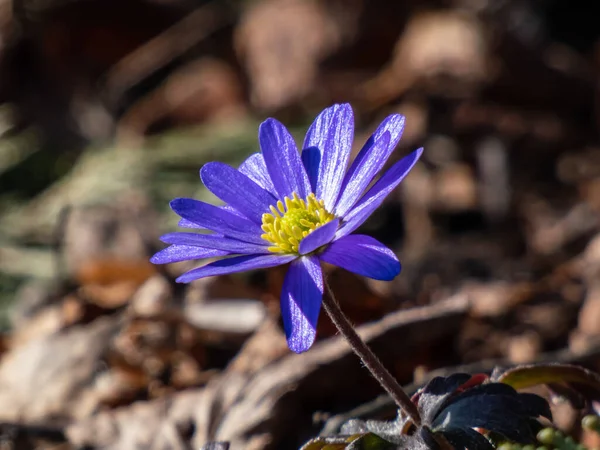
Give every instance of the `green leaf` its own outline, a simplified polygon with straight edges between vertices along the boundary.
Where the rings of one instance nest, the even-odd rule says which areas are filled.
[[[527,388],[542,384],[563,383],[574,383],[578,385],[584,385],[600,393],[600,375],[585,368],[573,365],[563,364],[541,364],[525,365],[506,370],[501,373],[492,375],[492,381],[495,381],[510,385],[515,389],[520,389]]]
[[[372,433],[366,433],[364,434],[360,434],[348,436],[317,438],[310,441],[301,448],[301,450],[392,450],[397,447],[380,437]]]

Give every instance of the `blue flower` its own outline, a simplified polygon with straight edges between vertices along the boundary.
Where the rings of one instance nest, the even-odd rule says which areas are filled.
[[[200,176],[205,186],[227,205],[216,206],[192,199],[178,197],[169,205],[181,217],[180,226],[208,230],[213,233],[175,232],[162,236],[161,240],[170,246],[154,255],[150,261],[160,264],[186,260],[219,257],[223,258],[182,274],[176,281],[186,283],[204,277],[272,267],[290,263],[281,294],[281,311],[289,348],[298,353],[308,350],[314,341],[323,292],[322,260],[360,275],[380,280],[391,280],[400,272],[401,266],[393,252],[375,239],[365,235],[351,235],[370,215],[402,180],[421,156],[421,148],[396,163],[370,186],[399,141],[404,127],[404,117],[396,114],[386,118],[367,142],[347,170],[353,140],[354,124],[353,112],[348,104],[331,106],[321,112],[307,132],[302,152],[298,152],[294,139],[283,124],[271,118],[262,123],[259,129],[259,141],[262,153],[253,154],[237,169],[220,162],[210,162],[201,167]]]

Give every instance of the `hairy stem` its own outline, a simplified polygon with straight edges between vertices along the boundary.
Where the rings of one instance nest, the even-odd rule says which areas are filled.
[[[382,363],[367,345],[359,336],[351,323],[341,310],[328,283],[325,280],[325,286],[329,295],[324,295],[323,300],[323,305],[325,310],[338,330],[345,338],[351,347],[381,386],[385,389],[398,406],[409,416],[415,425],[420,425],[421,421],[420,415],[415,405],[404,391],[397,381],[383,365]]]

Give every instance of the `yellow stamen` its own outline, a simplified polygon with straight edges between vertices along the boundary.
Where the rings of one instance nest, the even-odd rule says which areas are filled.
[[[279,201],[270,207],[271,214],[265,213],[262,217],[262,229],[265,233],[260,237],[272,245],[267,249],[274,253],[293,253],[297,254],[300,241],[315,229],[333,220],[336,216],[325,209],[323,200],[318,200],[312,192],[304,201],[294,192],[291,198],[285,197],[283,202]]]

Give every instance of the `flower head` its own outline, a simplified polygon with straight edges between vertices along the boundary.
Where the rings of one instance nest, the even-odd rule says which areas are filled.
[[[160,264],[186,260],[219,257],[223,258],[182,274],[176,281],[184,283],[204,277],[271,267],[291,263],[285,279],[281,295],[281,310],[289,348],[296,352],[306,351],[314,341],[323,292],[323,280],[320,262],[324,261],[361,275],[381,280],[392,280],[400,271],[400,264],[393,252],[376,240],[366,235],[351,235],[369,216],[408,173],[423,152],[421,148],[396,163],[369,187],[398,143],[404,127],[404,117],[396,114],[386,118],[367,142],[346,172],[353,140],[354,122],[351,106],[344,104],[324,109],[308,130],[301,154],[285,125],[272,118],[262,123],[259,129],[259,140],[262,153],[253,154],[237,169],[219,162],[208,163],[201,168],[200,176],[205,186],[227,205],[216,206],[192,199],[180,198],[171,201],[171,208],[182,217],[180,227],[206,229],[211,233],[175,232],[160,238],[170,246],[154,255],[151,262]]]

